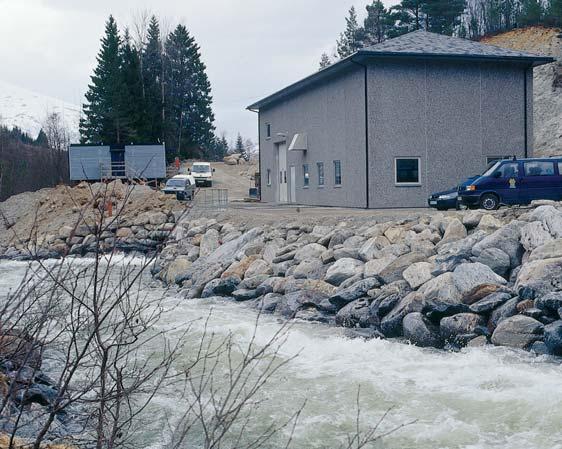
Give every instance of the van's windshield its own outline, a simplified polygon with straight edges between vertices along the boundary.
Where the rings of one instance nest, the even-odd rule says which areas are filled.
[[[501,161],[493,164],[482,176],[487,177],[491,176],[496,170],[499,166]]]
[[[209,165],[193,165],[192,170],[195,173],[206,173],[211,171],[211,169]]]

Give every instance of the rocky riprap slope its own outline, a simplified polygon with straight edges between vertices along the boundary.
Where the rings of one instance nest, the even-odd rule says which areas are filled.
[[[175,222],[186,210],[186,204],[178,202],[173,195],[166,195],[143,185],[127,185],[118,180],[107,184],[101,183],[90,184],[82,183],[74,187],[63,186],[15,195],[0,205],[0,258],[23,260],[42,258],[56,258],[66,255],[86,255],[95,251],[98,247],[105,252],[116,250],[125,252],[152,253],[159,250],[173,228]],[[100,203],[109,201],[113,202],[113,217],[108,216],[107,210],[100,230]]]
[[[442,348],[492,344],[533,350],[538,353],[562,354],[562,204],[542,201],[530,209],[504,209],[491,214],[469,211],[451,215],[435,214],[407,220],[357,224],[343,222],[335,226],[284,224],[246,228],[210,219],[202,219],[180,222],[152,270],[154,276],[169,284],[177,284],[184,296],[189,299],[215,297],[250,303],[264,312],[276,314],[286,318],[333,324],[349,328],[352,335],[387,338],[404,337],[415,345]]]

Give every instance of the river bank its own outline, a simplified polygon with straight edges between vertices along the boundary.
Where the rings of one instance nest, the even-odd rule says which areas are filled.
[[[528,208],[503,209],[488,215],[476,210],[451,214],[422,214],[397,221],[354,221],[314,226],[297,222],[271,224],[254,227],[221,222],[214,219],[183,220],[178,223],[152,271],[157,278],[168,284],[177,285],[182,295],[189,299],[220,296],[238,302],[248,302],[261,311],[284,317],[346,327],[350,336],[389,338],[402,338],[418,346],[455,350],[465,346],[495,345],[530,350],[537,354],[562,355],[562,214],[559,203],[539,202]]]

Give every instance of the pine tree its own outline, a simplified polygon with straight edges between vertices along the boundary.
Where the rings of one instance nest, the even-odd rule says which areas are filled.
[[[164,61],[167,91],[165,93],[165,133],[167,145],[178,154],[188,157],[190,153],[199,148],[208,146],[214,137],[214,117],[211,106],[212,102],[211,89],[199,51],[199,47],[184,25],[178,25],[166,40]]]
[[[366,5],[367,12],[367,16],[365,19],[363,28],[359,32],[363,47],[373,45],[384,41],[393,27],[395,20],[390,12],[385,7],[381,0],[374,0],[371,5]]]
[[[462,15],[466,8],[466,0],[425,0],[425,1],[421,9],[425,16],[426,25],[425,26],[426,30],[437,33],[451,35],[454,33],[461,22]]]
[[[342,59],[354,53],[362,47],[359,38],[359,28],[356,11],[353,6],[349,11],[349,17],[346,18],[346,30],[340,34],[340,38],[337,42],[337,55]]]
[[[237,138],[235,143],[234,152],[241,155],[244,159],[246,151],[243,139],[240,133],[238,133]]]
[[[162,85],[163,75],[162,52],[163,52],[158,19],[152,15],[147,32],[147,42],[142,54],[143,66],[143,75],[145,90],[145,102],[143,122],[143,134],[147,142],[159,142],[163,141],[163,106],[162,95],[163,83]]]
[[[47,136],[43,129],[44,128],[41,128],[36,139],[34,140],[33,144],[40,147],[45,148],[49,148],[49,144]]]
[[[126,28],[121,49],[121,84],[122,88],[121,95],[119,99],[119,106],[122,117],[121,122],[123,137],[122,142],[129,143],[147,142],[143,127],[143,117],[144,105],[142,79],[141,78],[140,57],[135,47],[131,45],[131,40],[128,29]]]
[[[124,119],[121,107],[122,76],[121,71],[121,58],[120,51],[121,41],[116,23],[112,15],[106,23],[105,34],[101,41],[101,48],[97,57],[97,65],[91,78],[91,83],[85,96],[87,102],[83,107],[84,118],[80,122],[80,132],[82,142],[93,143],[123,143],[123,125]]]
[[[323,53],[321,56],[320,62],[319,65],[319,70],[325,69],[325,68],[329,67],[332,63],[327,53]]]

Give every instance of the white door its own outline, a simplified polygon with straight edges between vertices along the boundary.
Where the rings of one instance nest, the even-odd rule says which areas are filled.
[[[291,182],[290,191],[290,203],[296,203],[296,167],[291,165],[290,170],[290,184]]]
[[[287,203],[288,199],[287,171],[287,147],[285,143],[278,144],[278,163],[279,171],[278,175],[279,195],[279,203]]]

